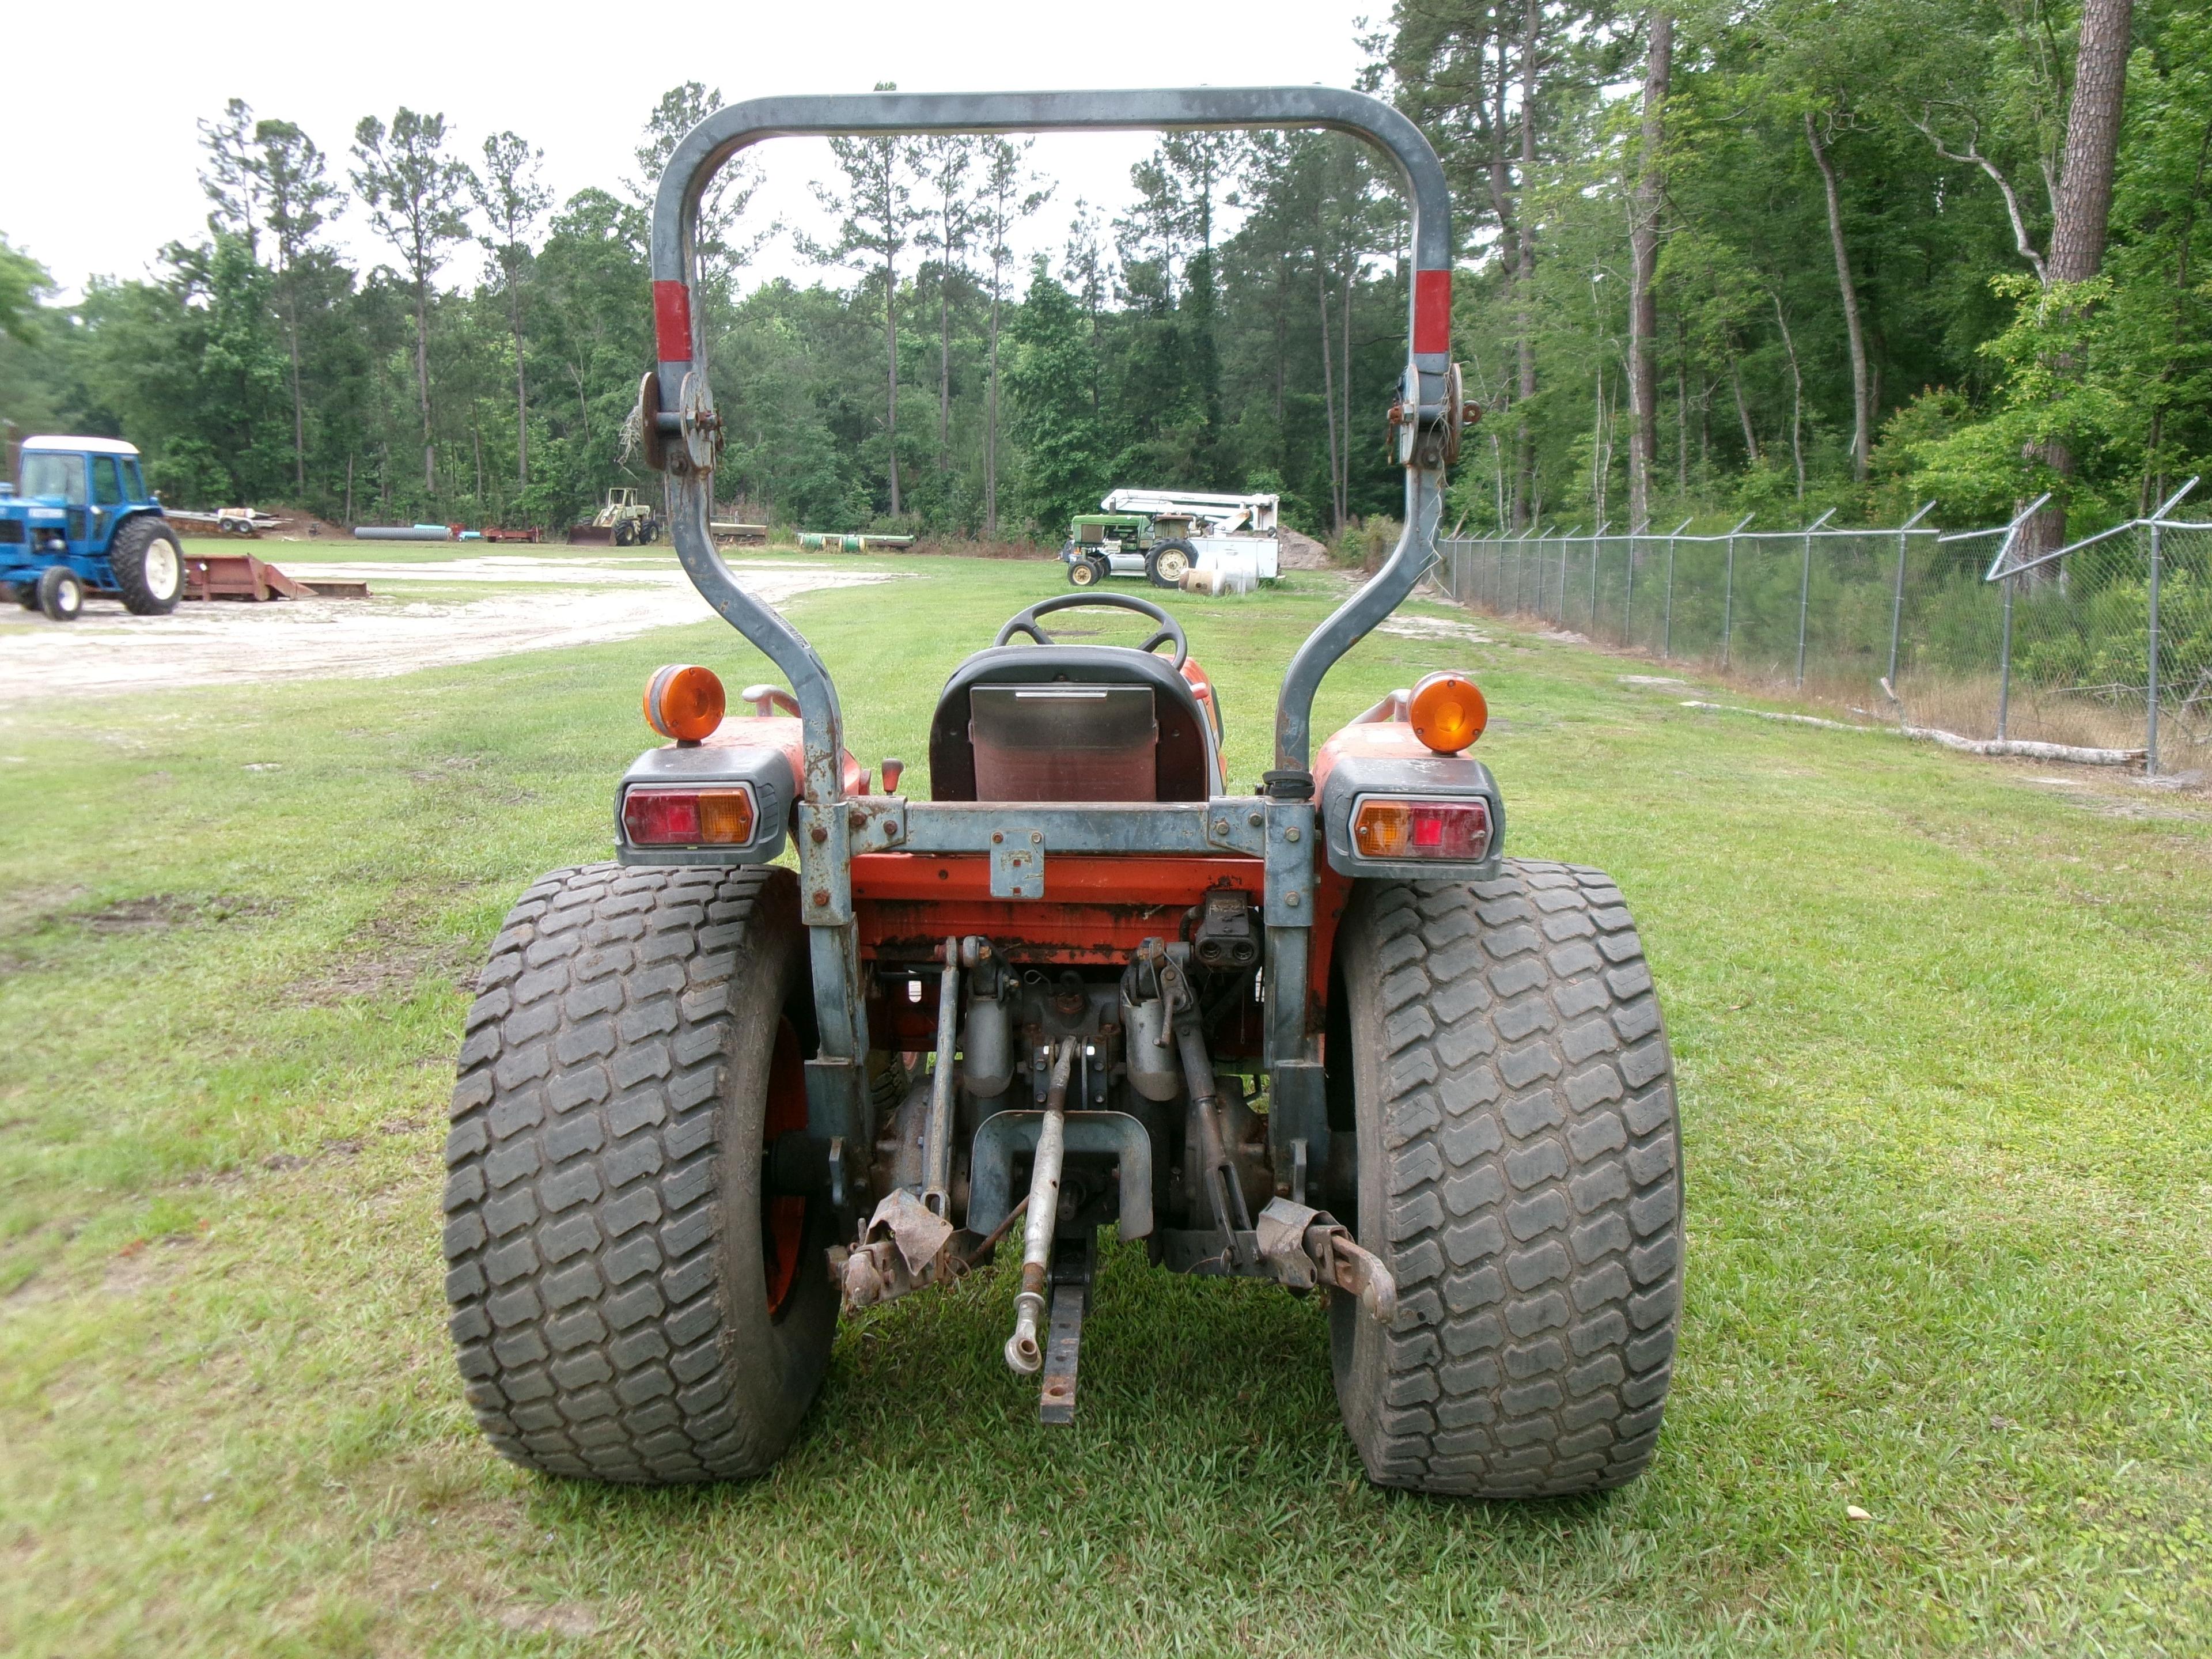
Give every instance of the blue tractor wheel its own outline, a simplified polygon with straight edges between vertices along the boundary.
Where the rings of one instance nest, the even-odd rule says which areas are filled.
[[[38,607],[53,622],[75,621],[82,612],[85,597],[84,584],[71,568],[58,564],[48,567],[40,576],[36,587]]]

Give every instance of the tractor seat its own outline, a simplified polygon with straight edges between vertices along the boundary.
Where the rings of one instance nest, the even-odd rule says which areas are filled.
[[[932,799],[944,801],[1204,801],[1215,770],[1211,729],[1190,684],[1164,657],[1124,647],[1024,644],[991,647],[971,655],[955,671],[941,693],[931,727],[929,751]]]

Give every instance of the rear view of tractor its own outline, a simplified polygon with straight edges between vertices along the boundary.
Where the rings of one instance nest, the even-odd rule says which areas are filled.
[[[1679,1154],[1671,1064],[1649,971],[1620,891],[1597,870],[1507,858],[1499,782],[1471,753],[1488,719],[1478,687],[1447,672],[1387,696],[1315,749],[1311,700],[1326,671],[1403,599],[1429,565],[1444,473],[1468,414],[1449,353],[1449,210],[1435,155],[1404,117],[1365,96],[1315,88],[773,99],[719,111],[677,149],[653,229],[659,360],[641,410],[668,484],[678,554],[702,594],[781,674],[731,699],[707,667],[666,667],[646,688],[646,717],[661,737],[617,786],[614,861],[554,872],[525,894],[496,939],[459,1060],[446,1205],[452,1330],[477,1419],[505,1455],[543,1472],[634,1482],[742,1478],[763,1472],[790,1443],[824,1375],[839,1312],[930,1291],[995,1260],[1018,1278],[1004,1355],[1051,1422],[1072,1420],[1102,1228],[1169,1272],[1266,1279],[1326,1303],[1342,1416],[1374,1480],[1436,1493],[1571,1494],[1621,1484],[1650,1461],[1671,1369],[1681,1274]],[[1395,164],[1413,205],[1412,349],[1388,428],[1407,477],[1407,532],[1389,562],[1291,657],[1275,710],[1275,763],[1254,793],[1231,786],[1219,696],[1170,612],[1133,597],[1073,592],[1023,610],[947,679],[928,730],[928,798],[904,793],[896,758],[872,775],[845,748],[836,689],[805,638],[737,584],[713,545],[708,516],[722,428],[695,360],[689,298],[690,207],[716,167],[767,135],[1199,126],[1331,127],[1362,135]],[[1142,618],[1136,647],[1056,639],[1061,611],[1103,605]]]

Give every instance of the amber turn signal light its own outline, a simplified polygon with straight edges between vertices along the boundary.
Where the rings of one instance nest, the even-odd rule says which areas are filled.
[[[1477,863],[1487,856],[1492,836],[1488,803],[1480,798],[1465,800],[1363,798],[1357,805],[1352,823],[1354,843],[1360,857],[1381,860],[1433,860]]]
[[[1409,700],[1409,721],[1417,738],[1431,750],[1442,754],[1457,754],[1480,738],[1487,720],[1486,702],[1479,687],[1462,675],[1446,671],[1426,676],[1414,687]]]
[[[718,676],[707,667],[694,665],[664,665],[650,678],[642,704],[647,724],[659,734],[681,742],[697,743],[717,729],[724,718],[726,704],[725,690]]]
[[[626,837],[633,846],[744,846],[753,839],[756,813],[751,791],[742,785],[714,787],[636,786],[626,791],[623,804],[623,822]]]

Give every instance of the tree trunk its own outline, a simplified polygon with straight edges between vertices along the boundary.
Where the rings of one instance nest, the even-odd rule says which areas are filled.
[[[884,269],[886,292],[885,314],[888,373],[887,416],[886,423],[890,513],[896,518],[902,511],[899,471],[896,441],[898,382],[897,340],[896,323],[896,276],[894,265],[887,258]]]
[[[1809,109],[1803,116],[1807,141],[1823,179],[1828,227],[1847,337],[1854,397],[1854,424],[1850,453],[1854,482],[1863,483],[1867,479],[1873,414],[1867,352],[1858,301],[1842,223],[1838,176],[1832,161],[1820,139],[1815,116]]]
[[[1003,280],[1002,263],[994,255],[992,295],[988,326],[989,372],[986,401],[985,447],[985,526],[987,538],[996,540],[998,533],[998,465],[1000,295]]]
[[[949,289],[945,275],[941,270],[939,284],[940,301],[940,355],[939,466],[940,472],[950,469],[949,441],[950,406],[949,385],[950,319],[949,313]]]
[[[1677,399],[1677,481],[1678,496],[1687,500],[1687,409],[1686,353],[1686,346],[1680,323],[1678,318],[1678,347],[1676,365]]]
[[[2126,65],[2131,36],[2133,0],[2083,0],[2075,75],[2047,264],[2047,280],[2052,283],[2087,282],[2099,275],[2106,239],[2116,152],[2124,102]],[[2056,550],[2065,544],[2067,512],[2063,483],[2076,472],[2075,459],[2063,439],[2054,437],[2029,450],[2063,481],[2052,500],[2025,525],[2014,544],[2014,562],[2026,563]]]
[[[1790,429],[1791,445],[1797,499],[1802,502],[1805,493],[1805,473],[1802,439],[1802,374],[1792,337],[1778,295],[1771,294],[1792,378],[1793,396]]]
[[[2132,19],[2132,0],[2084,0],[2076,64],[2048,264],[2051,280],[2063,283],[2085,282],[2099,275],[2106,244]]]
[[[528,481],[527,458],[527,405],[521,303],[514,276],[510,272],[511,303],[511,323],[515,358],[518,421],[518,485],[526,487]]]
[[[1730,384],[1745,444],[1747,465],[1756,466],[1762,458],[1754,428],[1748,412],[1741,379],[1740,360],[1731,356],[1729,364]]]
[[[1517,376],[1516,401],[1524,405],[1535,398],[1537,383],[1531,301],[1534,271],[1534,231],[1523,217],[1518,240],[1518,269],[1516,284],[1515,328]],[[1540,0],[1525,0],[1520,118],[1521,185],[1525,189],[1534,171],[1535,157],[1534,106],[1536,81],[1538,34],[1541,16]],[[1536,515],[1534,436],[1524,414],[1516,423],[1516,478],[1513,522],[1516,532],[1526,528]]]
[[[1324,406],[1327,422],[1328,453],[1334,532],[1340,537],[1346,526],[1344,503],[1340,484],[1338,428],[1329,320],[1329,307],[1322,260],[1316,248],[1316,288],[1322,335],[1322,362],[1324,378]]]
[[[1639,528],[1649,517],[1651,475],[1656,460],[1656,399],[1654,341],[1657,326],[1654,289],[1662,175],[1663,111],[1670,79],[1672,22],[1668,13],[1655,9],[1650,15],[1639,171],[1631,207],[1631,273],[1629,368],[1631,418],[1629,462],[1631,529]]]
[[[1339,447],[1340,482],[1339,491],[1342,515],[1348,522],[1350,513],[1352,320],[1353,289],[1358,276],[1357,257],[1349,261],[1341,297],[1340,343],[1340,363],[1337,387],[1341,417],[1339,425],[1344,439]]]
[[[417,331],[416,357],[419,400],[423,436],[424,477],[426,491],[434,495],[435,485],[431,408],[428,380],[427,356],[427,283],[418,283],[418,301],[416,310]]]
[[[293,285],[291,271],[288,265],[283,283],[286,294],[285,320],[290,368],[290,380],[293,406],[295,470],[295,490],[301,504],[305,505],[304,416],[298,332],[296,292]]]

